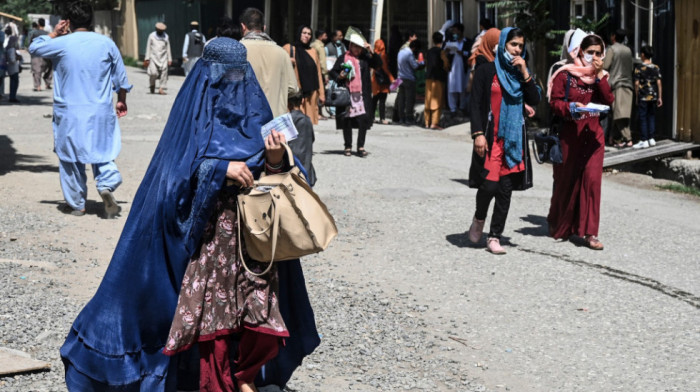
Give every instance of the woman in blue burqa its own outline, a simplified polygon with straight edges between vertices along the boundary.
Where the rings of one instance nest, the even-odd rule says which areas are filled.
[[[284,387],[294,370],[320,343],[299,260],[279,263],[268,273],[258,277],[243,270],[238,250],[236,214],[236,197],[239,187],[226,185],[229,179],[249,187],[264,169],[268,174],[287,170],[282,135],[275,132],[263,141],[260,127],[272,119],[270,107],[247,60],[245,46],[230,38],[217,38],[210,43],[182,86],[151,162],[136,195],[128,218],[108,269],[95,295],[77,317],[61,350],[68,390],[74,391],[167,391],[186,390],[217,391],[255,391],[255,386],[273,384]],[[262,265],[246,259],[247,266],[259,271]]]

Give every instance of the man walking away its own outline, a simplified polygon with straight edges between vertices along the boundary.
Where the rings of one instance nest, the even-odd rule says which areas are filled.
[[[619,29],[610,36],[612,44],[608,49],[604,62],[604,69],[608,70],[609,74],[609,82],[614,94],[615,98],[613,105],[613,139],[617,148],[632,147],[632,140],[630,126],[630,120],[633,101],[633,92],[634,88],[633,79],[633,74],[634,66],[632,53],[629,47],[623,44],[627,33],[623,29]]]
[[[149,86],[151,94],[155,94],[155,86],[156,80],[159,80],[159,95],[165,95],[165,90],[168,78],[168,72],[169,68],[172,64],[172,58],[169,37],[165,31],[167,27],[164,23],[158,22],[155,26],[156,30],[149,35],[147,43],[144,65],[147,69],[147,73],[149,76]]]
[[[202,55],[206,41],[205,37],[199,30],[199,23],[193,20],[190,24],[190,31],[185,36],[182,53],[183,62],[182,67],[186,76]]]
[[[52,67],[50,61],[41,57],[31,56],[31,68],[34,84],[34,91],[41,91],[41,80],[43,79],[47,89],[52,89]],[[39,18],[37,22],[33,23],[33,28],[30,32],[27,38],[27,41],[30,46],[34,39],[40,36],[48,34],[45,30],[45,18]]]
[[[409,46],[399,51],[398,60],[398,76],[402,81],[399,87],[396,102],[399,118],[399,122],[403,125],[411,126],[415,124],[414,108],[416,96],[416,82],[415,71],[422,65],[417,62],[415,55],[421,49],[420,41],[416,39],[410,42]]]
[[[92,24],[93,12],[91,5],[84,1],[75,1],[65,6],[64,15],[52,33],[35,38],[29,49],[31,55],[50,59],[55,66],[56,86],[54,90],[53,127],[55,151],[60,161],[59,170],[61,186],[68,207],[65,212],[77,216],[84,215],[87,193],[85,165],[91,164],[98,191],[104,203],[105,217],[112,218],[121,210],[112,194],[123,180],[114,162],[121,149],[121,135],[117,118],[127,114],[126,95],[132,87],[128,82],[121,55],[113,40],[89,30]],[[116,114],[112,106],[113,92],[117,92]]]
[[[253,8],[247,8],[242,13],[239,18],[243,35],[241,42],[247,49],[247,58],[270,105],[272,112],[275,117],[282,115],[288,112],[287,106],[288,94],[298,90],[297,78],[287,53],[272,40],[264,31],[264,15],[260,10]]]

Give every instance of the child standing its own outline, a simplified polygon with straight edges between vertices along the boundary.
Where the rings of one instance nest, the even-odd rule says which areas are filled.
[[[288,98],[288,108],[295,126],[298,132],[298,137],[288,143],[295,157],[297,157],[307,172],[308,176],[307,181],[309,185],[313,187],[316,181],[315,171],[312,164],[313,146],[315,139],[313,125],[310,118],[301,111],[302,97],[300,92],[295,94],[290,94]]]
[[[641,136],[641,140],[632,147],[638,149],[646,148],[655,146],[656,142],[654,138],[655,130],[655,107],[662,107],[662,90],[661,77],[659,67],[651,62],[653,55],[653,49],[649,46],[644,46],[641,50],[641,54],[642,64],[636,66],[634,71],[635,91],[637,98],[638,111]]]

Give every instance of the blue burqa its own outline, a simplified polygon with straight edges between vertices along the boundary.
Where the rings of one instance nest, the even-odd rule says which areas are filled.
[[[184,272],[190,259],[199,247],[204,226],[210,218],[217,195],[224,185],[228,161],[244,161],[257,178],[264,164],[264,142],[260,133],[261,126],[272,119],[270,107],[246,58],[246,48],[231,38],[217,38],[210,43],[186,79],[177,97],[155,153],[134,199],[131,210],[107,271],[95,295],[77,317],[60,351],[66,370],[66,384],[70,391],[174,391],[182,384],[197,378],[198,366],[188,367],[193,361],[189,357],[197,356],[196,348],[173,357],[166,356],[162,352],[172,321]],[[266,365],[258,379],[259,385],[276,384],[283,387],[303,358],[314,350],[319,340],[300,265],[297,260],[279,263],[280,309],[291,336],[277,357]]]

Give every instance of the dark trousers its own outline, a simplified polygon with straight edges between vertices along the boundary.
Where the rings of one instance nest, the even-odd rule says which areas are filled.
[[[386,105],[387,93],[379,93],[373,96],[372,103],[372,111],[371,115],[372,119],[378,107],[379,110],[379,117],[380,121],[385,120],[386,109]]]
[[[352,127],[350,124],[346,124],[343,128],[344,145],[346,149],[352,149]],[[358,130],[357,144],[357,148],[364,148],[365,140],[367,131],[367,127],[360,127]]]
[[[19,84],[19,73],[15,73],[17,74],[11,75],[9,76],[10,82],[9,100],[15,100],[16,98],[17,93]]]
[[[657,102],[655,101],[640,101],[638,106],[639,124],[640,126],[641,140],[644,141],[654,138],[655,132],[655,110]]]
[[[500,177],[498,182],[494,181],[485,180],[478,190],[476,197],[476,209],[475,218],[479,220],[484,220],[486,219],[491,200],[495,198],[495,203],[490,228],[489,237],[500,238],[501,234],[503,233],[510,205],[513,187],[510,175]]]
[[[396,107],[398,108],[399,122],[415,122],[414,113],[414,108],[416,97],[416,81],[404,80],[403,81],[399,88],[396,101]]]

